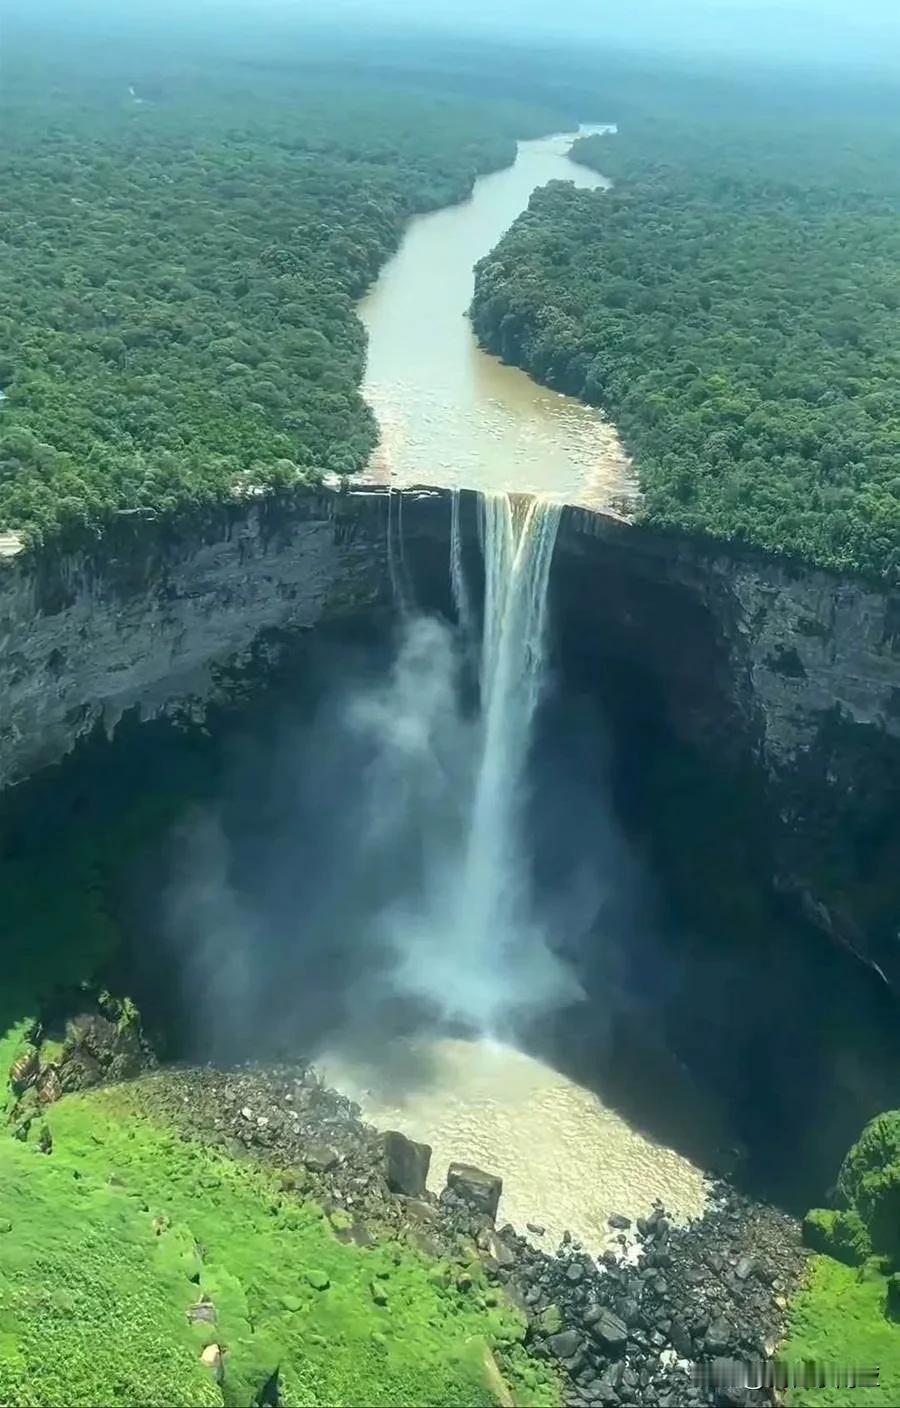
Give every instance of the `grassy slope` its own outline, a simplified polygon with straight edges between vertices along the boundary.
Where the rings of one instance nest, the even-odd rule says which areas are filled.
[[[819,1255],[813,1260],[809,1281],[792,1306],[789,1337],[781,1352],[786,1360],[812,1359],[820,1364],[880,1368],[880,1381],[878,1389],[854,1389],[794,1390],[785,1399],[791,1408],[841,1408],[853,1402],[865,1403],[866,1408],[891,1408],[900,1403],[900,1326],[884,1318],[885,1279],[866,1270],[863,1280],[861,1271]]]
[[[452,1268],[394,1242],[363,1248],[339,1241],[320,1208],[281,1191],[275,1175],[188,1142],[145,1115],[138,1086],[108,1089],[64,1100],[47,1113],[54,1140],[51,1155],[0,1135],[0,1230],[0,1284],[0,1403],[18,1405],[251,1403],[275,1369],[280,1369],[285,1404],[490,1404],[485,1349],[500,1345],[518,1403],[555,1403],[555,1386],[546,1371],[526,1362],[518,1343],[522,1321],[476,1277],[471,1290],[458,1290]],[[227,1351],[222,1390],[198,1360],[204,1346],[214,1341]],[[205,1294],[216,1304],[218,1324],[190,1325],[186,1311]],[[314,1290],[306,1273],[323,1271],[331,1284]],[[374,1304],[372,1282],[387,1292],[387,1307]]]

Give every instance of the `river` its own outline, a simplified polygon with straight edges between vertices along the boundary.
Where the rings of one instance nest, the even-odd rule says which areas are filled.
[[[634,496],[631,468],[615,430],[598,411],[535,383],[525,372],[504,365],[479,348],[466,315],[472,297],[474,264],[491,250],[527,204],[534,189],[552,180],[566,180],[584,188],[606,188],[606,178],[571,161],[567,154],[576,132],[521,142],[513,166],[478,179],[470,200],[413,219],[398,250],[358,309],[368,331],[369,347],[364,393],[378,418],[383,438],[370,466],[371,477],[400,486],[418,483],[554,494],[570,502],[599,507]],[[608,127],[581,128],[581,132],[614,131]]]

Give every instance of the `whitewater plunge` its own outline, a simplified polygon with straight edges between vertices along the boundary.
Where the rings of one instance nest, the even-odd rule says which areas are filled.
[[[369,732],[375,760],[368,780],[374,826],[368,837],[376,852],[387,838],[406,828],[410,889],[378,921],[380,937],[395,952],[397,989],[423,1002],[443,1020],[481,1035],[508,1036],[517,1020],[529,1012],[558,1006],[579,996],[578,985],[554,953],[537,915],[523,830],[526,771],[545,672],[547,586],[561,507],[551,500],[496,493],[480,498],[480,521],[484,568],[484,608],[479,627],[462,566],[458,506],[454,503],[450,574],[458,615],[457,629],[407,609],[397,661],[387,688],[353,706],[353,723]],[[477,706],[465,706],[473,684]]]
[[[479,622],[464,569],[458,500],[453,503],[449,565],[458,626],[416,614],[406,601],[401,642],[392,675],[384,687],[354,703],[350,724],[368,735],[373,761],[366,782],[370,808],[362,846],[375,856],[394,852],[402,835],[407,873],[402,900],[391,903],[374,921],[377,939],[392,954],[391,989],[429,1015],[412,1034],[387,1034],[360,1054],[337,1041],[318,1061],[326,1079],[357,1100],[368,1118],[433,1145],[432,1186],[438,1192],[451,1159],[466,1159],[502,1174],[505,1190],[500,1214],[524,1232],[529,1221],[544,1225],[543,1245],[554,1245],[567,1228],[589,1248],[600,1250],[612,1237],[606,1220],[613,1211],[639,1217],[660,1197],[675,1216],[689,1217],[704,1207],[702,1173],[685,1158],[644,1138],[591,1092],[521,1049],[529,1022],[581,1000],[579,983],[554,941],[554,926],[534,893],[527,830],[528,764],[547,676],[547,594],[561,505],[547,498],[487,492],[479,502],[484,578],[483,611]]]

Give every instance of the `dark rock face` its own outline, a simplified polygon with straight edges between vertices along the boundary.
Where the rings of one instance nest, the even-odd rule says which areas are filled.
[[[18,1100],[11,1117],[13,1124],[29,1124],[37,1107],[53,1103],[67,1093],[83,1090],[99,1084],[131,1079],[156,1066],[155,1057],[142,1032],[139,1016],[131,1001],[117,999],[106,993],[99,994],[93,1006],[86,1006],[90,993],[68,994],[68,1001],[77,1000],[86,1007],[64,1020],[57,1015],[56,1024],[62,1027],[61,1040],[52,1042],[44,1021],[37,1022],[23,1051],[18,1054],[9,1071],[11,1089]],[[65,1005],[66,995],[58,1000]]]
[[[828,938],[875,966],[900,990],[900,961],[888,919],[900,905],[900,821],[894,804],[900,781],[900,593],[725,545],[667,534],[574,508],[564,516],[553,565],[554,628],[618,667],[632,666],[658,689],[675,741],[693,748],[713,775],[751,778],[765,810],[766,845],[757,847],[769,878]],[[855,837],[868,855],[883,846],[885,863],[852,860]]]
[[[697,749],[711,770],[745,769],[760,781],[771,827],[771,879],[828,936],[900,984],[900,961],[890,925],[900,903],[900,816],[895,805],[900,775],[900,594],[731,547],[662,533],[574,507],[562,516],[551,585],[555,636],[567,628],[607,660],[634,661],[658,685],[675,738]],[[307,490],[275,499],[234,503],[168,523],[131,516],[116,521],[104,538],[68,555],[23,553],[0,563],[0,634],[15,644],[0,662],[0,714],[7,725],[0,746],[0,786],[22,779],[66,753],[101,721],[108,730],[133,705],[146,717],[187,710],[194,717],[254,665],[254,650],[269,633],[305,631],[327,617],[356,615],[389,598],[388,497],[382,487],[360,486],[345,494]],[[404,548],[416,590],[428,604],[448,602],[450,495],[443,490],[407,490],[402,497]],[[463,550],[478,553],[474,495],[462,496]]]
[[[552,589],[558,614],[570,615],[586,637],[602,640],[608,655],[636,660],[661,682],[676,733],[701,748],[714,766],[741,759],[760,769],[772,797],[782,884],[802,897],[814,922],[895,976],[890,943],[876,945],[852,888],[866,877],[849,875],[839,887],[823,867],[822,844],[838,831],[870,834],[873,822],[891,830],[900,766],[900,594],[724,545],[667,535],[599,513],[570,508],[564,515],[555,553]],[[307,490],[271,500],[236,502],[170,524],[128,516],[117,521],[103,539],[67,556],[25,553],[0,563],[0,632],[16,644],[0,665],[0,713],[8,725],[0,748],[0,785],[23,778],[63,754],[101,719],[108,728],[136,702],[145,716],[202,704],[223,687],[213,676],[239,666],[265,631],[307,629],[326,615],[357,613],[389,593],[387,561],[388,498],[383,489],[361,486],[346,494]],[[450,495],[441,489],[403,492],[402,525],[414,581],[430,600],[449,563]],[[462,528],[467,546],[478,541],[473,495],[463,495]]]
[[[387,1182],[390,1191],[412,1198],[420,1198],[425,1193],[432,1152],[430,1145],[418,1143],[395,1131],[386,1131],[383,1136]]]

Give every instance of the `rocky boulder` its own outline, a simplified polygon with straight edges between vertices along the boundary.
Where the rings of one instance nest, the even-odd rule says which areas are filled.
[[[386,1179],[389,1189],[394,1193],[413,1198],[421,1198],[425,1193],[432,1152],[431,1146],[413,1141],[398,1131],[391,1130],[384,1133],[383,1140]]]
[[[502,1180],[499,1176],[488,1173],[472,1165],[455,1162],[450,1164],[447,1176],[446,1188],[475,1211],[483,1214],[492,1220],[496,1218],[502,1187]]]

